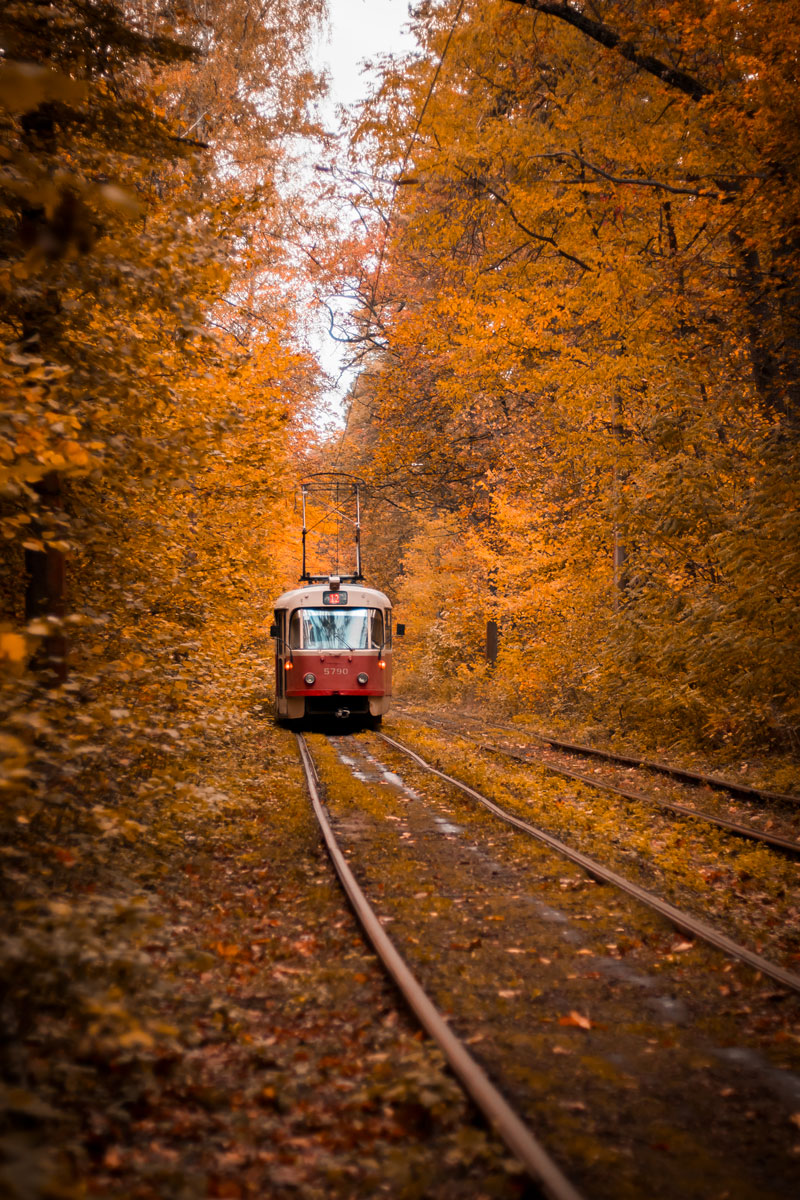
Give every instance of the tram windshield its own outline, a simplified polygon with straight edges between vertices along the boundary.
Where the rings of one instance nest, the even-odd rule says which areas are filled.
[[[383,644],[383,615],[380,609],[357,608],[343,609],[319,608],[304,608],[292,612],[289,633],[289,644],[292,649],[346,650],[380,649]]]

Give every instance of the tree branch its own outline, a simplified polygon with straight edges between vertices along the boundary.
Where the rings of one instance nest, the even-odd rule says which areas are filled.
[[[622,35],[607,25],[591,18],[572,4],[558,0],[509,0],[509,2],[556,18],[570,25],[605,47],[616,51],[626,60],[670,86],[682,92],[697,102],[712,94],[712,90],[688,74],[670,66],[651,55],[643,53],[631,42],[623,40]]]
[[[658,180],[614,176],[600,167],[587,161],[574,151],[565,151],[534,155],[540,159],[573,160],[588,169],[615,184],[636,186],[651,187],[675,194],[691,196],[701,198],[724,199],[725,195],[715,191],[701,191],[691,188],[674,186]]]
[[[562,249],[552,237],[537,233],[525,225],[518,217],[511,203],[491,186],[486,180],[478,178],[476,180],[485,191],[489,195],[506,208],[515,224],[532,240],[551,245],[558,255],[578,266],[584,271],[591,271],[592,269],[589,265],[577,257]]]

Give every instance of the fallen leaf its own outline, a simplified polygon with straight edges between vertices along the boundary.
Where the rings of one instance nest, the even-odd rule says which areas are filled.
[[[242,949],[239,945],[217,942],[213,947],[217,954],[224,958],[234,958],[239,956]]]
[[[592,1023],[588,1018],[573,1010],[566,1016],[559,1017],[559,1024],[563,1026],[575,1026],[587,1030],[592,1028]]]
[[[21,662],[26,653],[27,645],[25,637],[19,634],[9,632],[0,634],[0,658],[4,658],[12,662]]]

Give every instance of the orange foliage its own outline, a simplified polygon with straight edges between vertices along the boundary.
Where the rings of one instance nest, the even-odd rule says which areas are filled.
[[[403,73],[387,73],[369,118],[361,115],[354,144],[375,163],[379,201],[394,214],[378,268],[365,276],[352,336],[381,350],[352,398],[350,424],[371,431],[359,448],[351,438],[351,461],[415,516],[396,529],[396,559],[406,552],[401,588],[426,632],[413,657],[418,678],[437,679],[441,645],[448,646],[442,688],[466,678],[515,704],[629,729],[724,741],[736,736],[790,745],[798,730],[798,541],[796,444],[800,419],[798,184],[794,64],[799,34],[791,5],[743,6],[730,0],[681,1],[658,11],[635,0],[611,0],[590,7],[496,3],[424,4],[415,15],[423,54]],[[468,588],[474,615],[468,621],[457,603],[423,607],[440,540],[460,543],[463,563],[449,574],[452,597]],[[502,620],[500,664],[487,673],[477,626],[488,616]]]

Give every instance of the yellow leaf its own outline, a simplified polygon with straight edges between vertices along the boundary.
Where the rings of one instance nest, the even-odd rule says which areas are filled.
[[[130,1030],[120,1035],[117,1040],[120,1047],[126,1049],[142,1049],[144,1050],[152,1048],[154,1044],[154,1040],[151,1034],[143,1028],[139,1027]]]
[[[236,958],[241,954],[242,949],[239,945],[220,942],[216,942],[213,947],[217,954],[224,958]]]
[[[68,461],[76,465],[81,466],[87,465],[90,461],[89,455],[83,446],[73,440],[68,440],[63,443],[62,449]]]
[[[27,645],[26,638],[21,634],[10,632],[0,633],[0,658],[15,663],[21,662],[25,657],[27,650]]]

